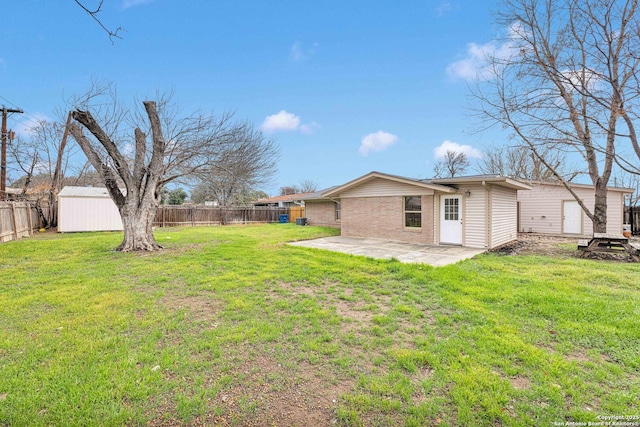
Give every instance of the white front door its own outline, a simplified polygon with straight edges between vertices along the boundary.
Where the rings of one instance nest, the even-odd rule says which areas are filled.
[[[582,211],[577,201],[563,201],[563,233],[572,234],[582,234]]]
[[[461,197],[460,195],[442,195],[440,202],[440,243],[456,244],[461,245],[462,243],[462,220]]]

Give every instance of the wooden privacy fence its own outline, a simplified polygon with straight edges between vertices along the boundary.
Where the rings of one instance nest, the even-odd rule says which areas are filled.
[[[25,236],[30,236],[33,229],[39,225],[37,216],[34,218],[31,206],[25,202],[0,202],[0,243],[19,239]]]
[[[278,222],[280,214],[289,214],[289,208],[251,207],[218,207],[196,206],[183,206],[159,205],[153,225],[159,227],[186,225],[196,226],[201,225],[225,225],[225,224]]]

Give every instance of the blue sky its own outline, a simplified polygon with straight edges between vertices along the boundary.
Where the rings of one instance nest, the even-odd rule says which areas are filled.
[[[108,28],[124,27],[123,38],[112,43],[100,27],[71,0],[24,0],[4,3],[0,40],[0,103],[25,110],[25,114],[11,116],[8,127],[23,132],[35,118],[53,118],[68,96],[85,92],[93,79],[115,82],[120,99],[149,98],[159,91],[173,91],[183,111],[236,111],[236,118],[249,120],[278,141],[282,151],[278,177],[266,190],[273,195],[280,186],[299,183],[303,178],[315,181],[321,188],[341,184],[373,170],[412,177],[429,177],[442,147],[462,147],[472,159],[479,150],[505,142],[500,133],[473,133],[475,119],[470,116],[466,77],[474,73],[480,51],[491,46],[497,30],[490,17],[494,2],[432,1],[248,1],[106,0],[100,17]],[[84,0],[88,7],[98,4],[96,0]]]

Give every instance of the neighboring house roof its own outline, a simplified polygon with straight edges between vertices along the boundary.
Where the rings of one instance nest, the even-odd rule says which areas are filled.
[[[564,187],[564,186],[561,182],[549,181],[524,181],[530,185],[544,185]],[[621,192],[627,194],[631,194],[635,192],[635,190],[631,188],[617,187],[613,187],[607,186],[608,191],[616,191]],[[594,189],[594,185],[588,184],[570,183],[571,187],[579,188]]]
[[[19,195],[22,193],[22,189],[7,187],[5,190],[7,195]]]
[[[58,194],[58,196],[67,197],[84,197],[109,198],[110,196],[106,188],[96,187],[87,187],[69,186],[65,186]]]
[[[255,205],[262,204],[268,204],[287,203],[293,203],[297,201],[304,200],[307,195],[315,194],[314,193],[307,193],[301,193],[288,195],[284,195],[267,198],[258,199],[258,200],[251,203]]]
[[[307,193],[307,195],[301,200],[321,200],[325,199],[324,194],[325,193],[334,189],[338,187],[337,186],[333,186],[325,189],[321,190],[311,193]]]
[[[337,197],[340,193],[377,178],[387,179],[388,180],[417,186],[446,193],[452,193],[456,190],[447,186],[429,182],[388,174],[387,174],[374,171],[340,186],[335,187],[332,189],[323,193],[322,196],[326,198],[331,197]]]

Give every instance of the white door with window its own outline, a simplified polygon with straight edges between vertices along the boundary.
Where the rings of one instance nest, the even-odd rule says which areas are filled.
[[[563,233],[572,234],[582,234],[582,211],[577,201],[573,200],[574,201],[563,201]]]
[[[440,243],[454,244],[461,245],[462,243],[462,220],[461,197],[460,195],[442,195],[440,202]]]

